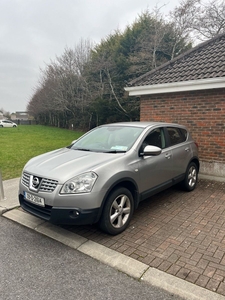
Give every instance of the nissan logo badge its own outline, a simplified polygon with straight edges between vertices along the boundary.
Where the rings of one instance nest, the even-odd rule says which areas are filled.
[[[38,177],[34,177],[32,181],[32,184],[35,188],[38,187],[39,183],[39,181]]]

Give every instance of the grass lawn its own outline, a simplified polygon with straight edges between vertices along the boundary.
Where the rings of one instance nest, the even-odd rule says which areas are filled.
[[[3,180],[20,177],[23,168],[26,162],[31,158],[35,156],[49,151],[67,146],[74,140],[81,136],[82,132],[71,131],[69,130],[52,127],[37,125],[21,125],[16,128],[0,128],[0,171],[1,171]]]

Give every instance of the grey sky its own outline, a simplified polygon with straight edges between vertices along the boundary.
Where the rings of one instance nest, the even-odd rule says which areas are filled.
[[[0,0],[0,108],[10,112],[21,111],[25,111],[28,102],[33,94],[34,89],[37,85],[40,74],[40,68],[44,68],[45,64],[54,59],[56,55],[60,56],[66,47],[73,48],[82,39],[89,39],[94,42],[98,42],[116,29],[124,29],[126,25],[133,23],[136,17],[148,8],[151,11],[156,4],[159,7],[166,3],[166,6],[161,11],[165,13],[172,9],[179,4],[179,0],[150,0],[41,0]]]

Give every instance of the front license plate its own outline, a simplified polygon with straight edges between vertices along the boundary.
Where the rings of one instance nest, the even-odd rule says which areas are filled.
[[[37,205],[44,207],[45,205],[44,198],[38,196],[25,192],[24,191],[24,195],[25,199]]]

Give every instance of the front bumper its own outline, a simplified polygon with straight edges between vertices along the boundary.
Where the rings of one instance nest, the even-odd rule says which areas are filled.
[[[99,214],[100,208],[88,209],[82,209],[74,207],[55,207],[47,205],[43,207],[36,205],[24,199],[24,196],[21,194],[19,194],[19,198],[20,206],[26,211],[40,218],[55,224],[74,225],[84,225],[93,224],[97,222],[99,218]]]

